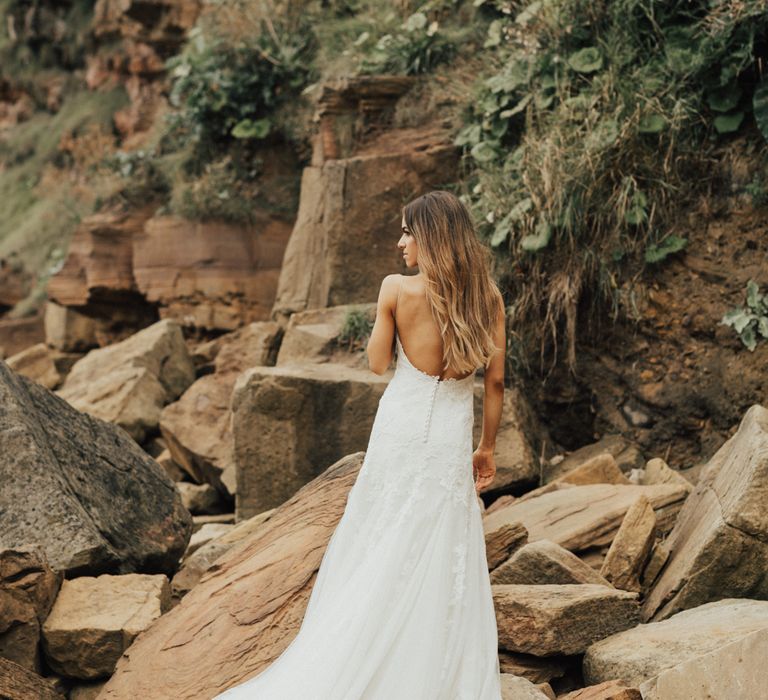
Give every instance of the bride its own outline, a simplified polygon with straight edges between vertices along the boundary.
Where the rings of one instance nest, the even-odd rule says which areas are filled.
[[[501,414],[504,385],[505,321],[503,299],[489,272],[489,251],[477,238],[468,210],[453,194],[434,190],[404,206],[398,245],[408,268],[418,268],[418,274],[385,276],[379,292],[376,319],[366,348],[371,371],[383,375],[396,352],[396,369],[380,400],[361,469],[348,495],[345,510],[328,543],[298,633],[281,655],[259,674],[216,696],[216,700],[501,700],[497,628],[487,564],[478,492],[493,481],[496,469],[493,453]],[[475,370],[484,367],[482,436],[473,452]]]

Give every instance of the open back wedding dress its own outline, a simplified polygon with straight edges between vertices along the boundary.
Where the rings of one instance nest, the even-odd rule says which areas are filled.
[[[487,564],[480,508],[475,491],[472,471],[473,375],[460,379],[440,379],[415,367],[408,359],[396,331],[397,367],[379,402],[363,464],[322,559],[299,632],[282,654],[258,675],[216,696],[213,700],[501,700],[497,628]]]

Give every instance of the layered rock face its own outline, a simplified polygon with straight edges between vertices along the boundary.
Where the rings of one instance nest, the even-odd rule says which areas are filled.
[[[670,556],[644,606],[645,619],[663,619],[679,611],[725,597],[768,598],[768,510],[765,505],[768,492],[768,409],[755,404],[745,414],[736,433],[724,443],[705,468],[695,489],[688,499],[667,541]]]
[[[297,632],[327,543],[344,510],[347,497],[362,464],[364,454],[356,453],[339,461],[282,505],[245,541],[222,556],[175,608],[164,615],[134,641],[129,650],[118,662],[116,671],[101,693],[102,700],[133,699],[143,697],[159,700],[196,700],[213,695],[253,675],[270,663],[286,648]],[[169,673],[168,668],[184,668],[184,673]]]
[[[191,519],[169,477],[124,431],[73,409],[69,404],[46,389],[14,373],[0,361],[0,442],[4,446],[0,461],[0,548],[36,543],[41,546],[51,567],[72,576],[85,574],[134,572],[173,573],[191,533]]]

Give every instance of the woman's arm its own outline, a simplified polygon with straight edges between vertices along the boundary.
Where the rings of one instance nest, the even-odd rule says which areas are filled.
[[[375,321],[366,348],[370,371],[378,375],[384,374],[389,367],[394,355],[394,336],[395,328],[394,313],[400,274],[389,274],[382,281],[378,297]]]
[[[493,456],[496,443],[496,437],[501,418],[504,390],[504,377],[506,346],[506,334],[505,329],[506,323],[503,297],[499,296],[499,310],[493,333],[494,343],[498,350],[485,370],[484,377],[484,388],[482,433],[479,445],[473,456],[473,467],[478,476],[476,483],[477,492],[492,482],[495,475],[495,462]]]

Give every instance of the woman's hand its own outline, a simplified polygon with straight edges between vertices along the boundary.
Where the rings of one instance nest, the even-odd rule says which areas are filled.
[[[476,479],[475,484],[476,493],[478,493],[493,481],[496,471],[496,467],[492,449],[490,450],[478,447],[473,454],[473,478]]]

